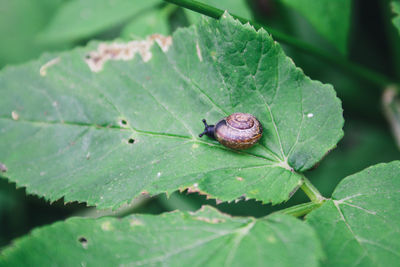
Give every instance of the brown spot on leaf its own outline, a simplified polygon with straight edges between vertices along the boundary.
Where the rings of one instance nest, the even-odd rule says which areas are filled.
[[[199,217],[194,217],[195,220],[203,221],[208,223],[215,224],[221,223],[225,222],[225,220],[221,218],[215,218]]]
[[[187,190],[188,193],[201,193],[201,191],[196,187],[188,187]]]
[[[170,36],[165,36],[158,34],[155,34],[151,35],[147,38],[148,40],[157,42],[160,47],[164,52],[168,51],[169,48],[172,44],[172,37]]]
[[[125,61],[132,60],[136,54],[140,54],[144,62],[148,61],[152,58],[151,48],[155,42],[159,45],[162,51],[166,52],[172,44],[172,36],[165,36],[158,34],[154,34],[149,36],[144,40],[138,40],[132,41],[125,43],[103,43],[99,44],[97,50],[89,52],[90,53],[86,55],[85,60],[89,67],[93,72],[98,72],[102,70],[103,66],[107,61],[112,60],[121,60]]]

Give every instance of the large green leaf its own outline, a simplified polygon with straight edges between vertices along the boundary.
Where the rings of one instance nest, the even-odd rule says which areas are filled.
[[[396,0],[392,1],[392,8],[393,12],[396,16],[394,17],[392,21],[395,26],[399,31],[400,33],[400,2],[399,0]]]
[[[171,266],[317,266],[321,253],[319,241],[311,227],[297,219],[286,215],[274,215],[257,220],[249,217],[231,217],[209,207],[205,207],[196,213],[179,212],[167,213],[160,216],[148,215],[135,215],[120,219],[110,218],[92,219],[74,218],[32,231],[31,235],[16,241],[14,245],[3,251],[3,264],[10,266],[118,266],[154,266],[158,265]]]
[[[318,32],[329,41],[343,54],[347,54],[348,38],[350,28],[351,10],[352,0],[317,0],[319,1],[311,0],[278,0],[286,5],[296,10],[307,19],[316,30]]]
[[[322,207],[314,211],[307,216],[307,221],[317,230],[326,253],[326,261],[323,266],[398,266],[400,259],[400,215],[399,211],[400,195],[400,162],[396,161],[388,164],[379,164],[344,179],[338,186],[333,194],[333,198],[325,203]]]
[[[343,122],[341,104],[332,87],[309,79],[292,62],[264,30],[257,32],[248,25],[243,25],[225,13],[221,20],[206,19],[198,26],[179,30],[173,35],[172,46],[167,45],[172,40],[155,35],[144,41],[134,41],[127,44],[96,43],[58,56],[48,55],[35,62],[18,67],[7,68],[0,75],[1,98],[0,103],[0,160],[9,170],[4,174],[19,186],[27,186],[27,191],[53,200],[65,197],[65,201],[82,201],[104,208],[117,206],[144,192],[154,194],[187,188],[209,194],[221,200],[233,200],[240,197],[253,198],[266,202],[278,203],[287,200],[292,191],[301,184],[301,175],[295,172],[306,170],[318,162],[341,139]],[[262,123],[265,132],[259,144],[246,151],[235,151],[224,147],[214,140],[197,136],[204,129],[200,119],[205,118],[212,123],[233,112],[246,112],[254,114]],[[164,51],[157,46],[150,48],[154,38],[163,44]],[[136,51],[144,58],[128,56]]]
[[[72,0],[65,3],[60,9],[50,23],[41,34],[41,40],[45,42],[55,42],[74,41],[86,38],[102,32],[111,28],[117,26],[131,18],[139,15],[146,9],[161,3],[161,0],[148,0],[144,1],[140,0],[87,0],[83,1],[79,0]]]

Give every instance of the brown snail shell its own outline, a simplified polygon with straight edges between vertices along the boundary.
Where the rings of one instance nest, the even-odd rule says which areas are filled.
[[[208,125],[204,119],[205,128],[204,132],[199,135],[201,138],[204,134],[217,140],[222,144],[227,147],[234,149],[245,149],[249,148],[255,144],[261,137],[263,131],[261,123],[253,115],[246,113],[234,113],[216,123],[216,125]]]

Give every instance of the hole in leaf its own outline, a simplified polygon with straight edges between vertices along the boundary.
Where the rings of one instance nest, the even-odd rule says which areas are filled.
[[[120,124],[121,123],[123,125],[127,125],[127,121],[125,120],[121,120]]]
[[[86,249],[88,245],[88,240],[84,237],[79,237],[78,241],[82,244],[82,247]]]
[[[136,141],[132,138],[130,138],[128,141],[129,144],[132,144]]]
[[[86,54],[85,57],[86,59],[90,59],[91,58],[90,54]]]

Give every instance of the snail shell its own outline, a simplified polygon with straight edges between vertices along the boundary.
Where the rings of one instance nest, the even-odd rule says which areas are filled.
[[[200,137],[205,134],[210,137],[214,138],[222,144],[227,147],[234,149],[245,149],[249,148],[255,144],[261,137],[263,132],[262,127],[259,121],[253,115],[246,113],[235,113],[221,120],[215,125],[207,125],[204,119],[205,129],[203,133],[199,135]]]

